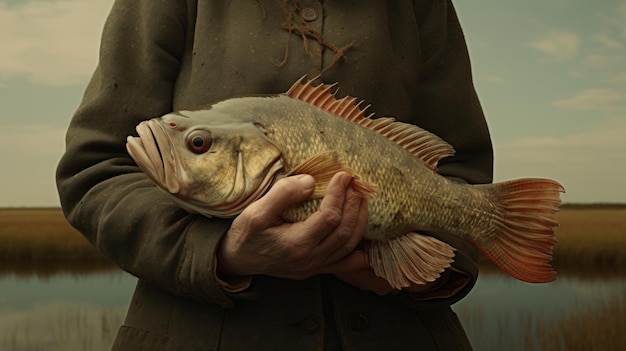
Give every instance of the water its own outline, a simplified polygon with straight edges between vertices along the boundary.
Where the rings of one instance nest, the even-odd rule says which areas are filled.
[[[588,276],[560,275],[556,281],[546,284],[532,284],[521,282],[499,273],[484,274],[481,272],[476,286],[468,296],[454,306],[476,350],[527,350],[527,338],[532,338],[536,346],[540,336],[536,332],[538,323],[545,325],[553,325],[558,321],[578,312],[597,309],[617,298],[623,302],[626,291],[626,276],[622,275]]]
[[[25,350],[67,351],[78,350],[109,350],[118,329],[123,320],[136,280],[130,275],[117,271],[109,271],[90,274],[59,274],[44,278],[33,275],[29,276],[7,275],[0,277],[0,350],[12,351]]]
[[[22,350],[70,351],[75,350],[108,350],[123,319],[136,281],[134,277],[118,270],[77,275],[65,273],[42,278],[35,275],[19,276],[8,274],[0,276],[0,349],[9,351]],[[531,321],[553,321],[583,307],[593,308],[611,297],[626,291],[626,276],[611,276],[593,279],[585,279],[561,274],[556,282],[542,285],[526,284],[496,273],[486,274],[481,273],[477,286],[464,300],[454,306],[461,319],[476,350],[513,350],[522,343],[524,336],[521,330]]]

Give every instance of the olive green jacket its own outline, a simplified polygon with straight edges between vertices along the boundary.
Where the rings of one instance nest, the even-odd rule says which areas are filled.
[[[215,250],[231,221],[190,215],[179,208],[138,169],[125,150],[126,138],[140,121],[181,109],[188,109],[235,96],[285,92],[300,76],[322,74],[322,82],[340,82],[339,95],[347,94],[365,99],[377,116],[392,116],[434,132],[453,145],[458,154],[440,163],[440,173],[462,182],[481,183],[491,182],[492,152],[488,130],[473,86],[464,38],[451,3],[443,0],[404,1],[360,0],[299,0],[299,9],[291,23],[304,24],[323,35],[326,44],[284,28],[287,22],[280,0],[116,0],[104,28],[98,65],[67,132],[67,149],[57,169],[58,188],[65,216],[100,252],[140,280],[113,349],[124,350],[321,350],[325,344],[340,343],[345,350],[449,350],[470,348],[464,332],[449,306],[467,294],[476,280],[475,251],[459,239],[441,236],[458,249],[453,271],[438,289],[418,296],[403,292],[383,297],[354,288],[331,276],[317,276],[298,282],[263,276],[254,277],[250,288],[240,293],[229,293],[215,276]],[[331,64],[338,57],[332,48],[346,48],[341,61]]]

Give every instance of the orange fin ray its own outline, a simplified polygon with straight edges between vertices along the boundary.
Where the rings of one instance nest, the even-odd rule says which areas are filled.
[[[503,217],[499,224],[498,233],[494,236],[494,240],[483,243],[474,243],[477,248],[494,263],[507,273],[519,280],[532,283],[546,283],[556,279],[556,274],[551,264],[554,246],[557,242],[554,232],[554,228],[559,225],[555,217],[560,201],[560,194],[566,190],[558,183],[548,179],[518,179],[489,186],[494,192],[503,207]]]
[[[322,198],[326,192],[328,184],[333,176],[340,171],[348,172],[353,178],[352,187],[361,197],[368,198],[372,197],[376,193],[377,185],[364,181],[352,170],[343,164],[339,159],[337,152],[333,151],[328,151],[313,156],[295,167],[288,175],[309,174],[315,179],[316,187],[311,199]]]
[[[318,77],[305,82],[305,76],[303,76],[287,91],[286,95],[318,107],[361,126],[369,129],[383,136],[409,152],[415,157],[421,160],[431,169],[435,172],[438,161],[446,157],[453,156],[455,152],[452,146],[436,135],[414,125],[397,121],[390,117],[385,117],[373,119],[373,113],[366,116],[365,112],[370,106],[361,107],[364,101],[348,96],[338,99],[336,95],[337,91],[330,92],[337,85],[320,84],[314,87],[313,83]]]
[[[376,275],[387,280],[394,289],[400,289],[415,284],[423,285],[436,280],[446,268],[450,267],[453,260],[455,248],[433,237],[412,232],[387,241],[372,241],[369,246],[368,255],[369,262]]]

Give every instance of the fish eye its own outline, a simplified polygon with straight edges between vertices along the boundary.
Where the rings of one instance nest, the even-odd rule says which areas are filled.
[[[190,133],[187,137],[187,145],[188,149],[194,153],[199,154],[203,153],[209,150],[212,144],[212,140],[210,135],[207,131],[201,130],[197,130]]]

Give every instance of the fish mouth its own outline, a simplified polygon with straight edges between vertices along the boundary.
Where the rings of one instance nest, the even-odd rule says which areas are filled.
[[[247,173],[244,152],[239,152],[238,157],[235,162],[236,171],[229,190],[221,194],[219,198],[198,197],[199,186],[191,181],[190,175],[178,160],[180,155],[171,136],[168,132],[167,124],[158,119],[152,119],[140,123],[136,128],[139,137],[128,136],[126,146],[128,153],[144,173],[159,187],[172,195],[174,200],[183,208],[192,213],[198,213],[209,217],[232,218],[238,215],[246,207],[263,196],[274,183],[277,175],[284,167],[282,156],[279,152],[269,160],[256,176]]]
[[[179,180],[186,178],[181,176],[184,171],[176,166],[175,157],[172,141],[161,123],[156,120],[148,120],[140,123],[136,128],[139,137],[128,136],[126,147],[129,154],[146,175],[154,181],[155,183],[173,194],[178,194],[181,190],[181,184]]]

